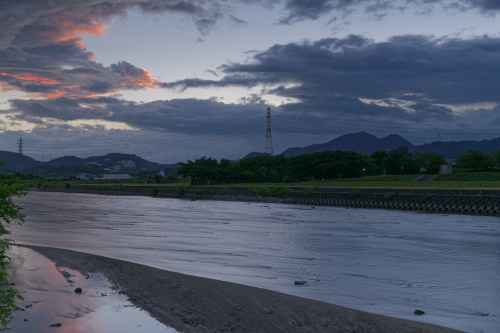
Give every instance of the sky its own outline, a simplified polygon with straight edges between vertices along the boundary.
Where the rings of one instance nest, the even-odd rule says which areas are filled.
[[[266,109],[271,108],[274,152],[279,154],[287,148],[327,142],[343,134],[365,131],[380,137],[395,133],[415,144],[437,141],[483,140],[500,137],[500,0],[134,0],[0,0],[0,150],[18,151],[17,141],[22,136],[25,154],[41,161],[67,155],[86,157],[114,152],[131,153],[159,163],[174,163],[203,157],[238,159],[253,151],[264,152],[266,137]]]

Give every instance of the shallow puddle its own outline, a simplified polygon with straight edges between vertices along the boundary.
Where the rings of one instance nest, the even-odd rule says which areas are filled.
[[[113,290],[112,285],[105,277],[99,274],[83,275],[79,272],[66,268],[56,267],[54,263],[31,249],[13,246],[10,252],[11,259],[10,282],[15,283],[14,287],[20,292],[25,300],[16,302],[18,310],[14,311],[9,321],[9,332],[45,332],[82,333],[93,332],[97,333],[112,332],[151,332],[174,333],[178,331],[160,323],[146,312],[133,306],[118,290]],[[82,288],[82,293],[76,293],[75,288]]]

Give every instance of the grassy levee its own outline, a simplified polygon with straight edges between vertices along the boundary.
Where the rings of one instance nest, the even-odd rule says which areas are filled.
[[[171,185],[165,184],[115,184],[84,184],[80,182],[51,184],[46,187],[33,186],[30,190],[39,191],[93,193],[93,194],[151,196],[161,198],[173,198],[195,200],[217,200],[271,202],[317,206],[335,206],[389,209],[500,216],[500,173],[485,173],[481,174],[464,174],[434,177],[434,180],[414,181],[418,175],[388,176],[368,176],[359,178],[328,180],[318,180],[294,183],[254,183],[193,186],[184,183]]]
[[[493,190],[500,189],[500,172],[461,172],[450,175],[437,175],[432,181],[412,181],[420,175],[416,174],[412,175],[391,175],[367,176],[356,178],[348,178],[317,180],[312,180],[297,182],[261,183],[236,183],[210,184],[210,186],[221,187],[280,187],[284,186],[327,187],[359,188],[404,189],[491,189]],[[175,186],[189,186],[189,179],[179,179],[176,183],[146,183],[136,180],[104,181],[47,181],[39,182],[27,181],[31,187],[36,187],[41,188],[66,186],[70,187],[74,185],[83,186],[107,188],[114,188],[122,186],[130,187],[135,186],[139,187],[146,186],[150,187]]]
[[[357,178],[346,178],[327,180],[314,180],[299,182],[275,183],[253,183],[225,184],[219,186],[233,186],[238,187],[247,186],[254,187],[293,186],[318,187],[366,188],[397,189],[493,189],[500,189],[500,172],[478,172],[476,173],[458,173],[451,175],[438,175],[431,181],[412,181],[420,175],[392,175],[368,176]]]

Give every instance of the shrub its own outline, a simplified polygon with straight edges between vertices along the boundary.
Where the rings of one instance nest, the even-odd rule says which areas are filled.
[[[420,202],[424,203],[429,201],[431,200],[433,196],[432,193],[426,193],[426,194],[419,198]]]
[[[277,186],[279,187],[274,187],[272,191],[272,195],[273,197],[284,198],[286,197],[286,195],[290,190],[288,187],[284,186]]]
[[[178,188],[176,192],[176,193],[179,197],[183,197],[185,193],[185,191],[186,191],[184,186],[182,186]]]
[[[361,195],[361,191],[357,189],[352,189],[350,193],[351,197],[356,198],[357,198]]]
[[[24,221],[24,216],[21,212],[21,208],[12,200],[13,196],[18,196],[26,194],[18,183],[19,179],[14,178],[7,180],[2,178],[0,181],[0,236],[2,237],[11,233],[6,228],[6,224],[21,223]],[[0,285],[8,286],[0,289],[0,330],[7,329],[7,320],[11,313],[15,308],[14,299],[23,299],[18,291],[11,287],[8,281],[7,269],[10,259],[5,252],[10,248],[9,239],[3,238],[0,241]]]

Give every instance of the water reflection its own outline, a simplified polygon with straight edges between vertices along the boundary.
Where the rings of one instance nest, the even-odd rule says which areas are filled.
[[[98,196],[85,194],[33,192],[20,200],[28,217],[24,226],[12,226],[13,238],[21,243],[70,249],[144,264],[168,270],[256,286],[381,314],[433,323],[473,332],[500,332],[500,279],[500,219],[496,217],[425,214],[412,212],[301,206],[239,202],[195,201],[141,197]],[[298,287],[294,285],[294,280],[307,280],[307,285]],[[414,316],[413,311],[421,308],[427,313],[423,316]]]
[[[143,311],[134,307],[116,290],[112,290],[109,282],[101,274],[84,276],[78,272],[67,268],[59,268],[52,262],[45,257],[30,249],[14,246],[10,252],[11,259],[10,281],[16,283],[15,286],[21,293],[25,301],[18,301],[17,305],[19,309],[15,311],[9,323],[10,332],[46,332],[79,333],[142,332],[175,333],[176,331],[160,323]],[[84,291],[79,295],[74,291],[78,287]]]

